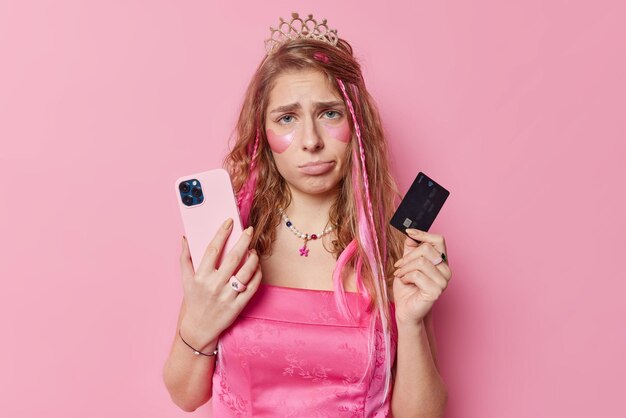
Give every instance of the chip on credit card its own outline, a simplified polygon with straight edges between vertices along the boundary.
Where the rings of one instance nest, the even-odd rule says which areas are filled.
[[[408,228],[414,228],[424,231],[428,231],[449,195],[449,191],[444,188],[432,179],[420,171],[390,221],[391,225],[406,234],[405,230]]]

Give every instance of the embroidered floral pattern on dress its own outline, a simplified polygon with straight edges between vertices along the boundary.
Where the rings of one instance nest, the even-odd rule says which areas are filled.
[[[344,385],[354,385],[358,383],[367,365],[364,357],[365,353],[365,350],[360,351],[346,342],[343,342],[337,346],[339,352],[343,352],[349,367],[347,367],[342,375]]]
[[[216,381],[220,384],[217,392],[218,398],[221,403],[227,406],[232,413],[237,414],[234,416],[246,416],[249,402],[241,397],[233,393],[230,386],[224,378],[221,369],[216,361],[216,365],[214,373],[220,378]],[[214,378],[213,383],[213,393],[216,394],[215,386],[216,380]]]
[[[293,376],[295,375],[307,379],[312,379],[312,382],[318,383],[319,382],[327,384],[329,383],[327,374],[331,369],[320,365],[310,368],[306,359],[298,359],[295,354],[291,353],[285,357],[289,365],[284,368],[283,375]]]
[[[349,414],[348,416],[351,418],[359,418],[364,416],[364,409],[363,405],[352,405],[347,407],[342,406],[338,408],[339,413],[340,412],[345,412]]]
[[[362,313],[362,318],[355,321],[341,316],[335,306],[332,292],[271,286],[262,284],[234,323],[220,337],[222,364],[219,357],[213,379],[214,417],[252,416],[257,417],[382,417],[389,413],[389,398],[381,405],[382,388],[384,384],[382,369],[382,332],[377,332],[373,368],[368,369],[369,362],[367,357],[369,313]],[[356,294],[347,294],[347,300],[351,311],[356,314],[358,308]],[[363,383],[358,383],[363,376]]]
[[[326,309],[323,309],[319,311],[314,311],[310,313],[310,317],[313,321],[325,323],[330,324],[336,323],[338,322],[336,317],[332,314],[330,310]]]

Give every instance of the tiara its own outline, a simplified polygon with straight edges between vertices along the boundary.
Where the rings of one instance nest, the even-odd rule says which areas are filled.
[[[316,39],[328,43],[333,46],[336,46],[338,41],[337,30],[328,28],[325,18],[319,23],[314,19],[312,14],[309,14],[306,19],[300,18],[298,13],[293,12],[291,21],[289,23],[280,16],[280,22],[277,29],[273,29],[270,25],[271,37],[265,40],[265,47],[268,55],[272,53],[277,46],[287,40],[301,38]]]

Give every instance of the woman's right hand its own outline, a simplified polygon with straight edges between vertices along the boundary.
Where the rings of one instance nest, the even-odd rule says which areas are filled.
[[[258,256],[255,250],[247,251],[252,238],[253,227],[246,229],[237,242],[223,258],[220,267],[215,267],[227,239],[231,235],[233,221],[230,217],[219,229],[208,246],[196,271],[193,266],[187,241],[184,238],[181,259],[181,270],[184,292],[184,313],[180,323],[181,333],[190,344],[201,351],[208,345],[217,341],[220,334],[232,324],[256,291],[261,281],[261,270]],[[229,280],[232,275],[248,287],[244,291],[238,292],[231,287]],[[236,270],[245,254],[249,254],[246,260],[238,271]]]

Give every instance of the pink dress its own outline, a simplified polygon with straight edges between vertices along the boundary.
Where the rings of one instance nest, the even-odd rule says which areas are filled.
[[[220,337],[220,348],[212,381],[213,387],[212,401],[214,417],[383,417],[390,416],[390,394],[381,406],[384,383],[382,335],[379,320],[377,326],[376,361],[361,385],[357,383],[367,368],[367,356],[368,326],[371,313],[365,312],[365,302],[357,293],[345,292],[352,313],[362,312],[361,318],[353,322],[340,316],[335,304],[332,291],[303,289],[262,284],[236,320]],[[392,337],[392,365],[395,355],[397,342]]]

